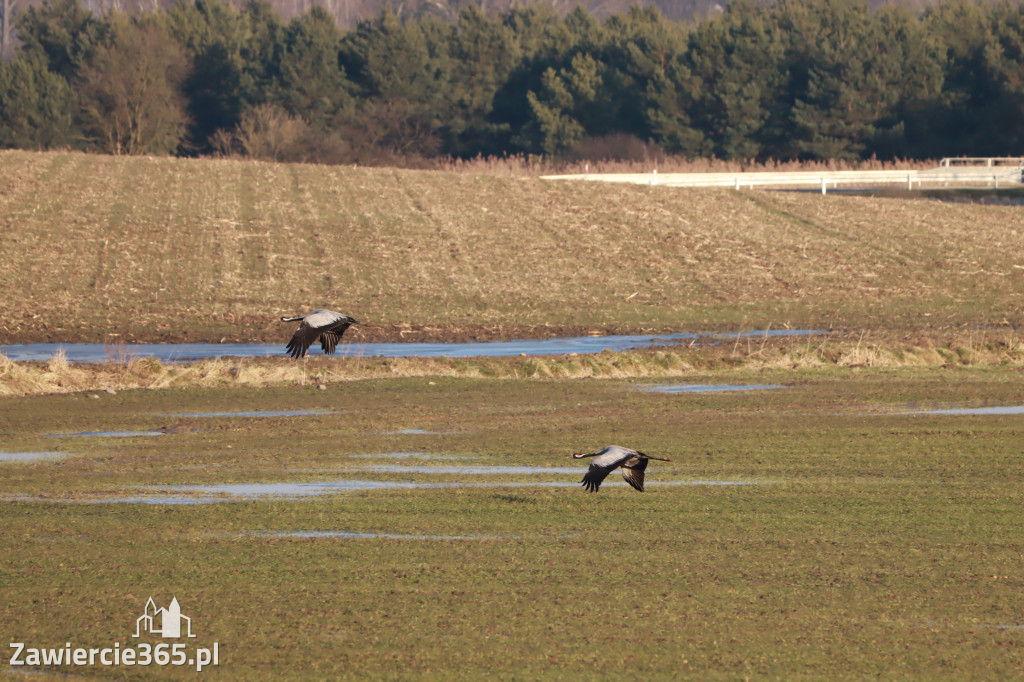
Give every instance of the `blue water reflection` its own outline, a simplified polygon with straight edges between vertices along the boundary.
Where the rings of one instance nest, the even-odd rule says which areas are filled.
[[[658,385],[638,386],[637,390],[647,392],[670,393],[704,393],[750,391],[780,389],[784,386],[771,384],[759,385],[716,385],[694,384],[670,384],[666,385]]]
[[[764,330],[735,333],[685,333],[654,335],[623,335],[464,343],[352,343],[339,345],[338,355],[353,357],[446,357],[450,358],[555,355],[575,353],[593,354],[608,350],[618,352],[651,347],[677,345],[690,342],[717,343],[725,339],[822,335],[828,333],[820,330]],[[62,349],[69,363],[91,363],[122,362],[128,358],[154,357],[165,363],[176,363],[223,357],[265,357],[285,355],[284,344],[220,344],[198,343],[172,344],[128,344],[113,346],[102,344],[75,343],[65,344],[42,343],[0,346],[0,353],[14,361],[47,361]],[[321,351],[310,349],[310,356],[319,355]]]

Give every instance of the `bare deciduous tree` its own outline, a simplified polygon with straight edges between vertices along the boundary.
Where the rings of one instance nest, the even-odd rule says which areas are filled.
[[[5,58],[9,57],[13,54],[15,38],[14,23],[15,14],[21,9],[22,0],[0,0],[0,58]]]
[[[98,48],[81,74],[79,96],[87,133],[96,144],[105,151],[116,154],[170,153],[178,147],[187,123],[180,85],[187,72],[187,60],[179,47],[155,22],[145,21],[138,24],[127,21],[117,27],[114,45]]]
[[[261,104],[243,113],[235,133],[235,138],[243,153],[252,158],[271,160],[285,160],[289,157],[293,148],[307,132],[307,126],[303,121],[276,106],[268,104]]]

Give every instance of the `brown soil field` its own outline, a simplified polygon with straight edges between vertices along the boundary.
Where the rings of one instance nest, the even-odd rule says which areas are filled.
[[[556,336],[589,333],[736,330],[790,327],[919,333],[974,325],[1020,327],[1024,276],[1024,210],[1010,206],[942,202],[921,194],[878,197],[788,192],[709,190],[544,181],[523,175],[277,164],[234,160],[198,160],[6,151],[0,153],[0,343],[201,341],[284,342],[292,330],[277,319],[319,307],[341,310],[362,321],[345,340],[453,340]]]

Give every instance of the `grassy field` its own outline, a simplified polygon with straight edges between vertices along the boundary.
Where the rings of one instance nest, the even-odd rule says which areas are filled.
[[[954,405],[973,407],[1024,403],[1019,370],[991,368],[862,370],[826,368],[732,374],[733,383],[781,386],[757,391],[683,394],[647,393],[629,380],[394,379],[348,383],[328,388],[194,389],[5,399],[0,424],[3,451],[63,451],[64,460],[2,465],[0,633],[30,647],[127,647],[149,596],[163,607],[176,596],[197,637],[188,646],[219,646],[219,664],[202,675],[228,679],[702,679],[1013,678],[1024,664],[1021,566],[1024,549],[1019,416],[907,414],[911,410]],[[144,486],[372,480],[400,483],[448,482],[452,487],[355,490],[297,500],[258,500],[202,504],[128,504],[109,500],[167,494]],[[607,484],[595,495],[574,486],[585,466],[565,456],[615,441],[674,459],[649,467],[647,493]],[[55,672],[94,677],[191,677],[186,668],[49,667]],[[170,426],[161,438],[46,437],[96,430],[151,430]],[[318,413],[291,417],[173,416],[202,412],[285,409]],[[466,467],[536,466],[540,473],[479,475]],[[722,383],[718,372],[690,377],[693,383]]]
[[[176,597],[192,624],[189,657],[217,643],[220,662],[201,673],[216,679],[978,679],[1012,679],[1024,668],[1024,475],[1020,466],[1023,415],[976,412],[1024,405],[1022,313],[1024,213],[1014,207],[940,202],[922,195],[874,197],[558,184],[509,173],[438,172],[0,152],[0,343],[98,341],[111,344],[111,364],[0,363],[0,636],[34,649],[137,649],[176,641],[132,634],[150,596],[160,608]],[[683,331],[810,328],[839,330],[828,336],[765,338],[589,356],[480,359],[275,358],[166,364],[126,352],[129,341],[285,341],[290,333],[276,318],[324,305],[363,319],[359,340],[445,340],[616,331]],[[650,465],[643,495],[612,476],[596,495],[577,486],[586,465],[567,456],[615,442],[673,460]],[[10,665],[11,648],[1,670],[43,678],[194,678],[194,666]],[[757,390],[667,393],[645,390],[650,384],[768,386]],[[294,495],[230,499],[227,490],[274,491]]]
[[[903,330],[960,324],[1022,325],[1020,301],[1024,288],[1024,213],[1015,207],[917,200],[778,192],[744,192],[546,182],[535,177],[256,163],[247,161],[122,158],[77,154],[0,151],[0,307],[0,343],[193,340],[282,341],[288,335],[276,318],[321,306],[342,310],[367,323],[353,332],[353,339],[370,340],[540,337],[563,332],[662,330],[706,331],[795,327]]]

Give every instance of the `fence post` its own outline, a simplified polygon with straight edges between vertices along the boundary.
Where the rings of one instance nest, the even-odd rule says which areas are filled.
[[[821,180],[821,193],[823,196],[826,195],[827,191],[826,187],[827,183],[826,179],[823,177]]]

